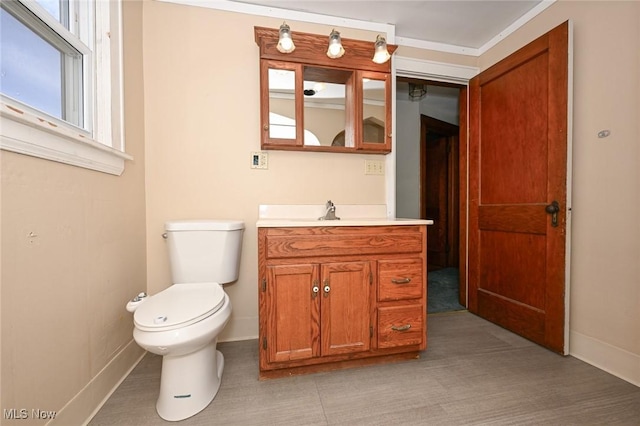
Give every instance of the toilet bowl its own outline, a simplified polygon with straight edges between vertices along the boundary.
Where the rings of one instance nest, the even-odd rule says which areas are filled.
[[[208,406],[219,390],[224,366],[224,356],[216,349],[218,338],[230,318],[232,309],[230,300],[222,285],[238,280],[242,237],[244,226],[242,221],[220,220],[203,220],[199,221],[172,221],[165,224],[166,233],[162,235],[167,241],[171,271],[172,285],[157,294],[148,297],[144,291],[127,303],[127,310],[134,313],[134,340],[143,348],[152,353],[163,356],[159,395],[156,405],[157,412],[164,420],[177,421],[193,416]]]
[[[156,407],[158,413],[164,420],[175,421],[184,419],[197,413],[209,405],[217,393],[220,386],[224,362],[223,354],[216,350],[217,337],[229,320],[231,313],[231,303],[222,286],[216,283],[199,283],[187,285],[175,284],[163,291],[148,298],[134,313],[134,339],[141,347],[152,353],[163,356],[160,392]]]

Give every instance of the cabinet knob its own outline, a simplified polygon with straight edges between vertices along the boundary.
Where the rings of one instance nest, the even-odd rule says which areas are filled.
[[[319,287],[316,285],[315,284],[312,288],[312,298],[316,298],[319,291]]]

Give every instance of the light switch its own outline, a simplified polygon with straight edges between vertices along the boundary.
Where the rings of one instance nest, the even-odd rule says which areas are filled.
[[[254,169],[268,169],[268,154],[265,152],[252,152],[251,155],[251,168]]]
[[[384,175],[384,161],[378,160],[365,160],[365,175]]]

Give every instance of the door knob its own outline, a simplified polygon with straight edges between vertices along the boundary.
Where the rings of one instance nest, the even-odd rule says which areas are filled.
[[[551,215],[552,217],[552,223],[551,223],[553,227],[557,227],[558,225],[558,212],[560,211],[560,207],[558,202],[554,200],[553,202],[545,207],[545,211],[546,213]]]
[[[323,282],[324,287],[323,288],[324,294],[323,294],[325,298],[329,296],[329,293],[331,289],[329,284],[329,280],[327,279],[326,278]]]

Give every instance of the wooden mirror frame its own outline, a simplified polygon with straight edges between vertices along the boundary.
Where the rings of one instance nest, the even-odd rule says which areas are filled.
[[[292,53],[282,53],[277,50],[279,35],[278,29],[254,27],[255,40],[260,49],[260,62],[261,150],[291,150],[308,151],[385,154],[391,152],[391,70],[391,59],[383,64],[377,64],[372,61],[375,43],[366,41],[341,38],[345,53],[341,58],[331,59],[326,54],[329,37],[309,33],[291,32],[296,48]],[[304,127],[302,81],[303,66],[314,66],[351,71],[356,88],[347,96],[345,133],[354,137],[352,146],[304,145],[303,136]],[[296,112],[296,139],[272,139],[269,135],[269,83],[268,72],[270,64],[276,64],[296,72],[295,98]],[[360,81],[368,76],[385,81],[385,110],[384,143],[375,143],[364,141],[362,129],[364,96]],[[387,50],[392,55],[398,47],[387,43]]]

